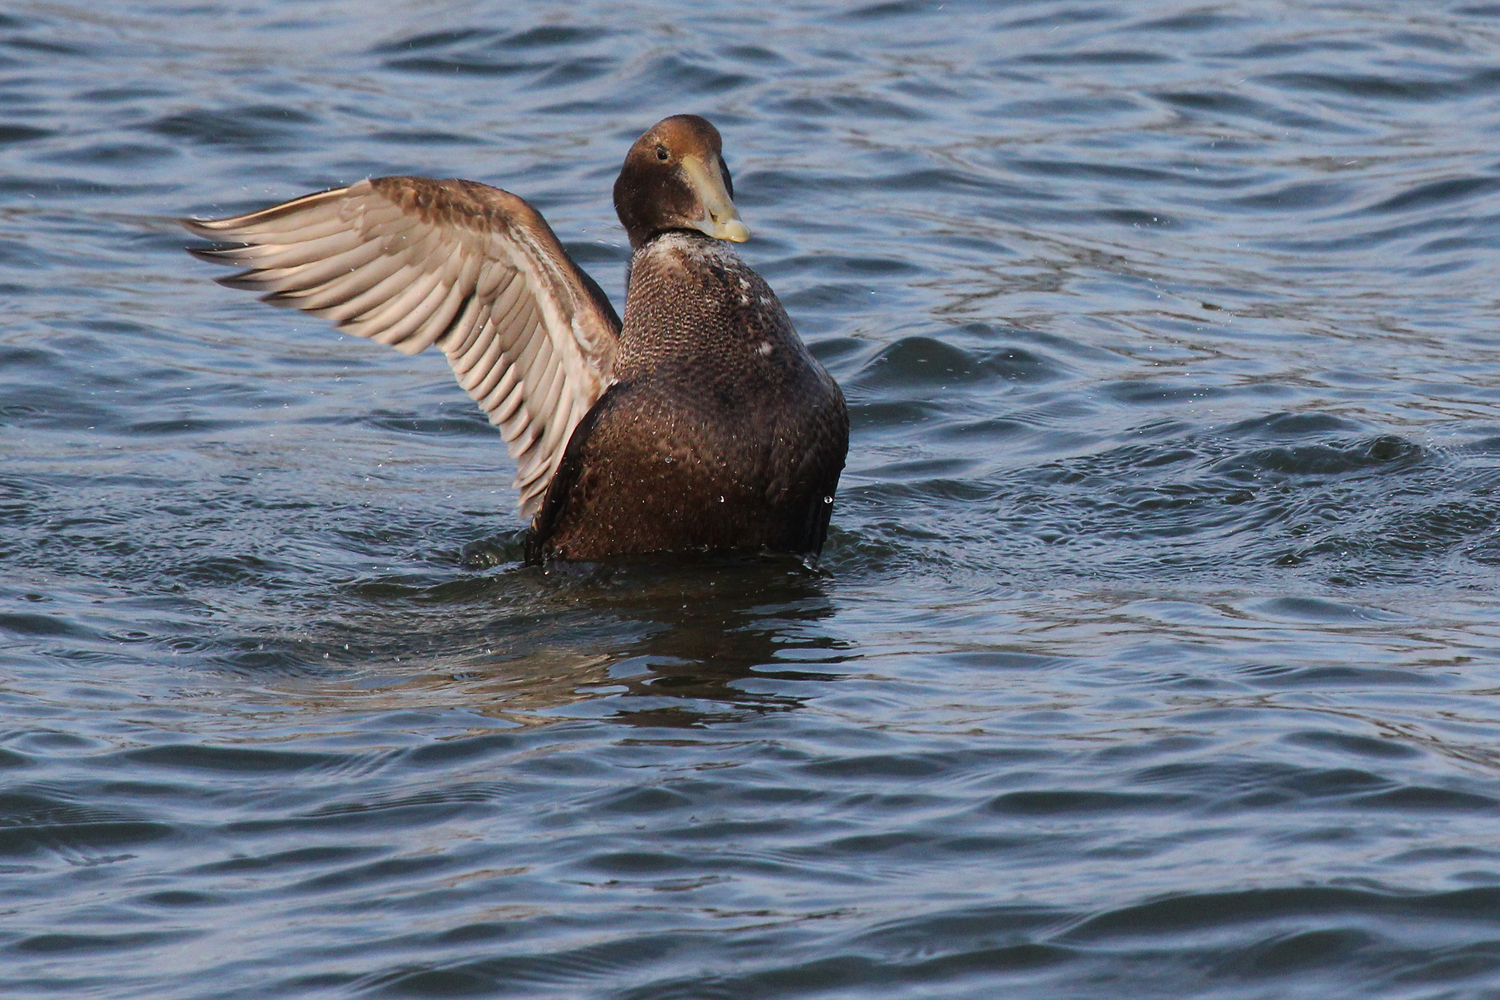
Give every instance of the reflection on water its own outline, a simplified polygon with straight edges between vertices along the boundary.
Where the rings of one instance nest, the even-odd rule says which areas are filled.
[[[695,727],[798,706],[800,698],[741,684],[749,679],[833,682],[838,674],[807,669],[809,665],[844,662],[849,644],[816,628],[835,613],[829,577],[790,558],[757,557],[562,565],[543,570],[518,567],[429,586],[375,579],[349,586],[366,607],[330,628],[328,622],[296,628],[283,621],[270,640],[244,638],[227,662],[250,676],[283,675],[272,684],[297,706],[369,711],[452,706],[528,725],[552,722],[568,706],[589,704],[588,717],[647,727]],[[385,648],[349,645],[381,633],[390,637]]]
[[[1497,578],[1500,512],[1497,8],[1487,3],[1190,5],[1179,0],[790,4],[251,0],[230,6],[18,1],[0,12],[0,873],[0,994],[186,1000],[324,996],[935,997],[1491,998],[1500,979]],[[504,447],[437,357],[407,358],[220,290],[183,252],[177,215],[223,216],[372,175],[469,176],[526,195],[618,304],[627,252],[608,199],[624,149],[650,122],[684,111],[718,123],[752,240],[741,248],[847,392],[855,428],[821,569],[779,561],[522,569]]]

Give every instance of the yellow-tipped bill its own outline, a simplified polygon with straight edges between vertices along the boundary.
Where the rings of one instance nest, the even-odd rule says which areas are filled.
[[[682,167],[704,207],[704,215],[693,222],[696,228],[712,237],[738,243],[745,242],[751,236],[748,227],[741,221],[738,211],[727,191],[717,159],[707,162],[696,156],[689,155],[682,158]]]

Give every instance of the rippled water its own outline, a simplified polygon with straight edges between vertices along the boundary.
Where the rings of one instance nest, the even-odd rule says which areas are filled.
[[[892,2],[868,5],[419,2],[18,2],[0,12],[0,983],[6,997],[933,997],[1494,998],[1500,991],[1500,5],[1481,3]],[[522,569],[504,448],[437,357],[404,358],[213,285],[170,217],[231,213],[369,175],[407,172],[484,179],[529,197],[618,302],[626,252],[608,194],[626,145],[659,116],[702,112],[719,124],[753,241],[744,247],[850,398],[854,440],[821,570],[779,562]],[[498,537],[505,563],[466,567],[464,545]]]

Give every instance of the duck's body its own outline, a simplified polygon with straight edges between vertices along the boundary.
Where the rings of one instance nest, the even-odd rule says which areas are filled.
[[[270,291],[267,299],[331,317],[341,328],[414,353],[435,342],[446,352],[461,384],[500,427],[517,461],[522,508],[535,514],[527,560],[604,558],[637,553],[750,549],[817,555],[822,546],[847,446],[848,418],[840,389],[807,351],[773,292],[722,240],[743,241],[749,234],[738,220],[716,130],[703,119],[681,115],[659,123],[632,146],[615,188],[616,208],[634,246],[623,325],[596,284],[571,261],[542,217],[517,196],[473,182],[384,177],[231,219],[187,224],[195,233],[243,244],[200,254],[252,266],[225,283]]]
[[[830,376],[810,357],[780,304],[763,280],[723,244],[698,233],[672,232],[655,237],[635,252],[613,383],[575,431],[539,512],[532,550],[574,559],[594,559],[624,551],[756,549],[817,554],[822,546],[847,443],[847,419],[842,395]]]

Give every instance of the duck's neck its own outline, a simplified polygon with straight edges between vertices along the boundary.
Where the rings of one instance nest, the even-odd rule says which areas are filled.
[[[691,363],[712,356],[720,366],[727,354],[739,354],[747,343],[758,345],[768,337],[781,338],[780,330],[791,326],[770,288],[723,242],[697,233],[670,231],[654,236],[634,252],[630,265],[626,303],[615,370],[619,374],[638,365],[652,365],[668,360]]]

